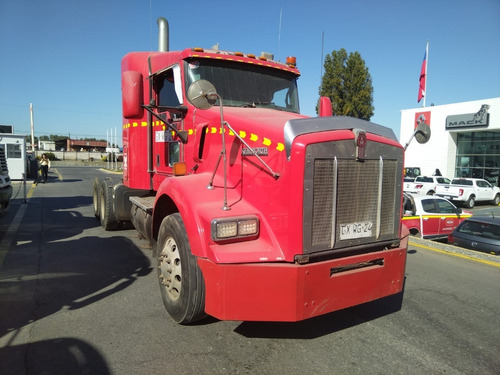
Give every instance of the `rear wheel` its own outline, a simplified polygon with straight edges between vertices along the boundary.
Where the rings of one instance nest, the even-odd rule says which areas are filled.
[[[106,231],[115,230],[119,228],[119,223],[116,219],[114,214],[113,205],[113,182],[108,179],[104,179],[101,184],[100,199],[100,217],[101,225]]]
[[[475,198],[474,196],[470,196],[466,202],[466,207],[469,208],[473,208],[475,204]]]
[[[202,273],[191,251],[186,231],[180,214],[176,213],[163,218],[158,235],[158,239],[155,245],[155,255],[157,259],[159,285],[164,306],[174,321],[183,324],[193,323],[205,317],[204,307],[205,299],[205,287]]]
[[[93,208],[95,217],[98,219],[100,218],[100,212],[101,206],[100,208],[101,196],[101,183],[100,179],[96,177],[94,180],[93,189]]]

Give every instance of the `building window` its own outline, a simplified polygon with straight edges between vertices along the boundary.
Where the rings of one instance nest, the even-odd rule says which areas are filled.
[[[457,147],[456,162],[455,177],[483,178],[493,184],[498,186],[499,182],[500,168],[500,132],[491,132],[466,132],[457,134]]]
[[[21,144],[7,144],[7,159],[12,158],[10,159],[14,159],[14,158],[18,159],[22,158]]]

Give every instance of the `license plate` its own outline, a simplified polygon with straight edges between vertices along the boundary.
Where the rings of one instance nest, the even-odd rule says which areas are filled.
[[[365,221],[367,222],[340,224],[340,240],[356,239],[361,238],[371,237],[372,233],[373,223],[369,221]]]

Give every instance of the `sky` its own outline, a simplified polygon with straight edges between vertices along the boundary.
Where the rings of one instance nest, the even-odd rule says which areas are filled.
[[[104,139],[121,131],[121,95],[120,64],[123,56],[132,51],[158,50],[157,17],[164,17],[169,21],[170,50],[198,47],[209,48],[219,42],[219,49],[260,55],[262,51],[273,53],[276,60],[285,61],[287,56],[295,56],[301,75],[298,81],[301,113],[315,117],[324,56],[342,48],[361,54],[372,78],[374,114],[370,121],[392,128],[398,138],[400,133],[401,110],[422,107],[417,101],[419,77],[427,40],[429,44],[426,106],[500,97],[500,0],[377,0],[300,0],[207,1],[203,0],[180,1],[162,0],[0,0],[0,125],[13,125],[15,134],[31,134],[29,104],[33,104],[35,136],[50,135],[69,135],[72,139],[91,138]]]

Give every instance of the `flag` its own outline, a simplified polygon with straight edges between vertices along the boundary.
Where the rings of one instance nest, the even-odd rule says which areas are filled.
[[[422,63],[419,81],[418,100],[417,102],[420,102],[422,98],[424,98],[426,95],[427,65],[428,46],[427,42],[426,50],[424,54],[424,58]],[[425,104],[425,99],[424,102]]]

